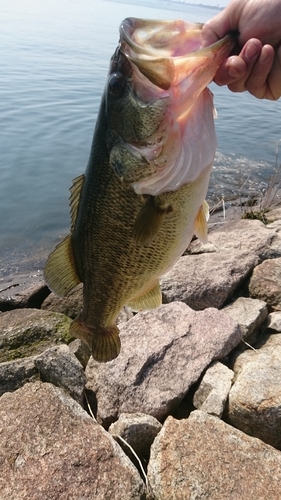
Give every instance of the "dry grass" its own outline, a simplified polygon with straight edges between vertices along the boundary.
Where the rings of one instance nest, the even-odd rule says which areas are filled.
[[[249,198],[249,203],[243,205],[243,209],[242,218],[247,219],[256,219],[261,220],[265,225],[271,221],[268,219],[266,214],[280,203],[280,199],[279,198],[280,194],[281,178],[281,163],[279,163],[279,143],[281,143],[281,139],[277,141],[275,153],[275,164],[273,172],[268,181],[267,186],[263,191],[260,196],[253,200]],[[241,207],[242,209],[242,202]]]
[[[281,204],[281,164],[279,160],[279,144],[281,144],[281,139],[276,143],[275,156],[275,163],[272,174],[269,178],[265,186],[259,190],[255,188],[250,176],[240,169],[239,172],[237,195],[233,197],[232,201],[225,201],[224,196],[214,205],[210,209],[210,215],[220,212],[221,221],[218,223],[223,224],[228,220],[227,214],[229,206],[233,208],[236,207],[236,212],[239,219],[239,210],[240,212],[240,217],[244,219],[257,219],[261,221],[265,224],[271,222],[267,216],[268,212],[277,206]],[[219,222],[214,223],[209,225],[214,225]]]

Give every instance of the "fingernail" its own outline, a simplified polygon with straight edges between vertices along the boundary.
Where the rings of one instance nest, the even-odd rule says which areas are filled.
[[[250,60],[257,56],[259,49],[255,43],[256,42],[250,41],[249,41],[245,48],[244,57],[244,59]]]
[[[241,74],[235,67],[231,66],[230,66],[228,70],[228,75],[232,78],[238,78],[242,75]]]
[[[269,55],[268,51],[264,49],[266,48],[264,46],[263,48],[260,55],[259,61],[262,63],[263,63],[268,59]]]
[[[239,78],[242,76],[241,69],[241,62],[239,57],[235,56],[230,56],[228,59],[227,69],[227,73],[230,78],[235,79]],[[245,64],[243,63],[242,63],[243,65]]]

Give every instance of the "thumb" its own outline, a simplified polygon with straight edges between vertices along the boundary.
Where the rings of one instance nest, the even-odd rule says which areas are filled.
[[[203,47],[208,46],[223,38],[232,29],[230,26],[229,17],[225,13],[225,11],[223,11],[205,23],[202,30],[202,39],[203,39],[202,43]]]
[[[202,31],[202,45],[207,46],[214,43],[218,40],[223,38],[226,34],[232,31],[239,32],[239,21],[243,12],[245,5],[248,0],[232,0],[221,12],[211,19],[204,24]]]

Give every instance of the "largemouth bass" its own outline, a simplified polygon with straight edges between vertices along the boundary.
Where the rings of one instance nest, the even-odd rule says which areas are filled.
[[[83,281],[83,310],[70,326],[70,333],[81,339],[90,347],[94,359],[105,362],[116,357],[121,349],[116,319],[125,304],[135,311],[158,307],[162,303],[158,278],[171,267],[187,247],[194,234],[206,242],[208,209],[205,199],[216,146],[212,94],[206,87],[212,80],[218,67],[234,46],[233,36],[229,35],[207,48],[201,48],[202,25],[178,21],[163,21],[126,18],[120,26],[120,41],[112,59],[95,129],[88,166],[84,174],[74,179],[71,190],[71,232],[51,253],[45,266],[44,273],[47,284],[57,295],[64,296]]]

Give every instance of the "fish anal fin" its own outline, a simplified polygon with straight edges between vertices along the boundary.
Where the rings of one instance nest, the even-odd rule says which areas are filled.
[[[200,208],[195,221],[195,225],[194,230],[195,234],[202,243],[207,243],[208,237],[207,235],[208,231],[207,225],[207,221],[209,218],[209,208],[208,204],[205,199],[204,201]]]
[[[81,320],[79,316],[70,324],[70,335],[80,339],[88,346],[91,351],[93,358],[97,361],[102,362],[106,362],[116,358],[120,352],[121,344],[119,336],[119,331],[116,325],[113,325],[109,327],[97,327],[97,328],[89,326]]]
[[[153,309],[159,307],[162,303],[162,295],[159,283],[157,283],[154,287],[144,294],[132,300],[131,299],[128,305],[133,311],[148,310]]]
[[[135,243],[139,246],[143,246],[151,243],[154,238],[158,232],[167,213],[172,212],[172,207],[169,205],[163,205],[157,204],[157,197],[149,196],[147,200],[140,211],[136,219],[133,230],[133,236]]]
[[[69,199],[71,210],[71,231],[73,230],[77,216],[78,209],[80,198],[81,192],[85,177],[84,174],[81,175],[73,179],[73,183],[70,189],[70,194],[71,192]]]
[[[49,256],[44,268],[44,277],[47,284],[53,292],[62,297],[66,295],[78,285],[81,281],[78,276],[75,267],[71,243],[71,235],[68,235],[63,241],[58,244],[54,250]]]

